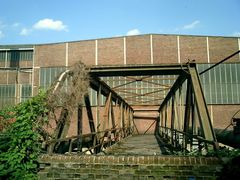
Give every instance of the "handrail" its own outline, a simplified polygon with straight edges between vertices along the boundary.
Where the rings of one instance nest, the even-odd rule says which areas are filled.
[[[58,145],[63,142],[68,142],[67,147],[68,145],[68,152],[70,153],[72,152],[74,140],[80,140],[86,137],[91,137],[91,138],[88,143],[91,143],[91,147],[87,147],[87,150],[82,151],[83,141],[80,141],[80,144],[77,145],[78,150],[78,152],[80,147],[80,154],[82,154],[88,151],[92,153],[91,149],[92,151],[93,149],[95,154],[101,152],[103,147],[107,144],[115,143],[119,141],[121,138],[125,138],[127,136],[131,134],[133,127],[128,127],[126,128],[117,128],[107,129],[103,131],[101,131],[85,134],[81,134],[76,136],[66,137],[68,138],[55,139],[47,141],[44,143],[48,146],[47,150],[50,155],[53,153],[55,153],[55,146]],[[112,133],[114,133],[114,137],[112,139]],[[103,134],[99,137],[97,135],[99,134]],[[100,147],[101,148],[97,150],[98,147]]]
[[[198,135],[196,135],[189,133],[177,130],[178,129],[172,129],[168,127],[160,126],[159,127],[159,128],[164,129],[170,130],[170,131],[182,134],[183,135],[187,136],[191,138],[196,139],[200,142],[202,142],[210,144],[214,146],[216,145],[216,142],[214,141],[207,140],[202,137]],[[163,133],[169,136],[167,132],[166,134],[164,131],[162,131]]]
[[[107,129],[103,131],[100,131],[86,134],[82,134],[75,136],[68,137],[59,139],[54,139],[47,141],[46,140],[46,144],[50,144],[54,142],[56,142],[67,141],[71,139],[75,139],[83,137],[89,137],[93,135],[99,134],[105,132],[112,131],[120,129],[125,129],[123,128],[116,128],[112,129]]]

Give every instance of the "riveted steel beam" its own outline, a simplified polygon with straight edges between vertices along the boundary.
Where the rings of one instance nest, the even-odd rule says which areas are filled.
[[[215,133],[214,133],[208,110],[207,107],[203,93],[203,91],[200,82],[199,76],[196,69],[195,64],[191,65],[190,64],[189,71],[190,75],[193,89],[195,99],[199,116],[200,123],[201,129],[203,133],[205,139],[208,140],[212,141],[216,141]]]
[[[118,66],[91,66],[90,68],[90,72],[91,76],[99,77],[110,76],[135,76],[154,75],[176,75],[180,74],[184,71],[188,69],[187,64],[173,64],[169,65],[138,65]]]

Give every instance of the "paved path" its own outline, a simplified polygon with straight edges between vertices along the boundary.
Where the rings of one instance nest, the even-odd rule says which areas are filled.
[[[105,154],[112,155],[158,155],[167,154],[167,150],[164,145],[158,138],[158,141],[154,135],[135,135],[130,137],[129,137],[116,144],[109,148],[105,151]]]

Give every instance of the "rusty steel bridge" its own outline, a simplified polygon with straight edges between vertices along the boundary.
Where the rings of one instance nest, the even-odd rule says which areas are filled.
[[[161,148],[175,149],[183,151],[189,151],[196,148],[200,151],[211,149],[217,149],[218,145],[204,97],[195,63],[186,63],[188,64],[168,65],[126,66],[115,66],[91,67],[90,74],[90,86],[98,92],[98,96],[102,93],[106,98],[103,115],[100,119],[100,107],[96,106],[97,112],[97,119],[94,119],[88,93],[84,97],[84,101],[88,119],[82,119],[82,113],[83,107],[78,107],[77,135],[65,138],[61,136],[63,127],[68,125],[64,123],[57,127],[58,131],[55,139],[47,142],[48,147],[47,151],[49,154],[56,153],[72,153],[76,152],[82,154],[88,153],[95,154],[108,151],[108,147],[131,135],[140,135],[133,120],[137,119],[139,115],[134,108],[135,104],[144,103],[143,97],[150,96],[152,102],[160,102],[158,107],[155,111],[155,117],[148,117],[154,119],[154,123],[149,127],[154,126],[154,132],[149,141],[149,135],[144,141],[144,136],[138,136],[144,142],[148,142],[156,140],[155,144],[159,144],[159,151],[155,151],[156,154],[162,153]],[[165,92],[165,97],[159,98],[152,96],[157,90],[145,93],[133,94],[124,98],[120,95],[124,92],[121,87],[126,87],[126,85],[138,82],[148,82],[149,77],[161,77],[162,79],[167,76],[173,80],[173,84],[159,84],[152,82],[154,87],[158,86],[157,92]],[[111,87],[100,78],[108,76],[128,77],[131,81],[126,81],[122,84],[114,87]],[[82,125],[83,121],[88,121],[91,133],[82,134]],[[149,107],[149,101],[148,99],[147,107]],[[131,99],[131,104],[127,102]],[[145,112],[145,118],[148,118]]]

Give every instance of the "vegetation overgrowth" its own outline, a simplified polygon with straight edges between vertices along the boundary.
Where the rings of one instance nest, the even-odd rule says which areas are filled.
[[[44,124],[48,121],[48,110],[45,92],[40,92],[38,95],[16,106],[8,108],[4,110],[0,111],[1,123],[0,150],[0,179],[36,179],[37,169],[38,165],[37,160],[39,154],[41,150],[41,132],[40,130]]]
[[[54,82],[50,88],[46,91],[40,91],[38,95],[30,99],[15,106],[9,107],[0,111],[0,179],[36,179],[37,177],[38,164],[37,160],[45,141],[55,139],[58,135],[56,132],[57,126],[62,123],[62,119],[57,116],[59,112],[67,110],[69,117],[63,120],[66,125],[65,132],[63,132],[63,137],[67,134],[72,112],[80,105],[82,105],[83,96],[87,93],[89,84],[88,69],[83,63],[79,62],[70,67],[66,77],[62,79],[60,84],[58,80]]]

